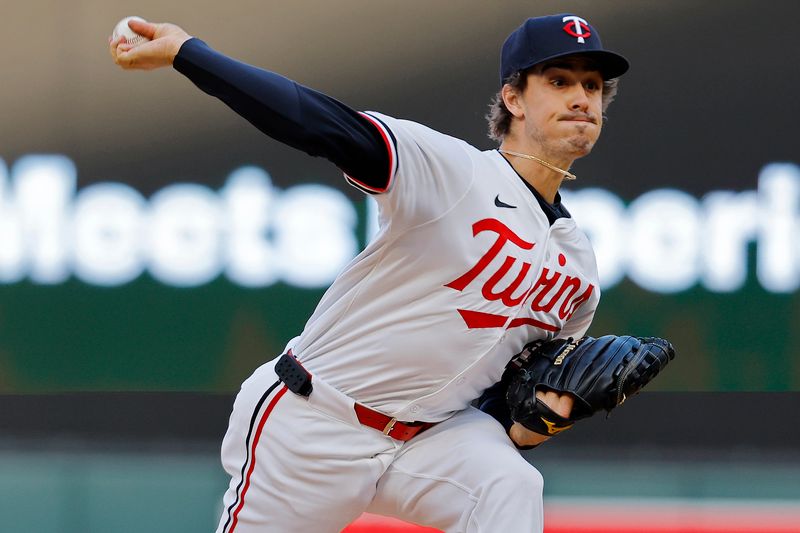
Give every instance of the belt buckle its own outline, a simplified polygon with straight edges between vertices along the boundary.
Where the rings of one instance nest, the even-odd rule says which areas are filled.
[[[393,429],[397,421],[397,418],[392,417],[387,423],[382,432],[385,435],[389,435],[389,434]]]

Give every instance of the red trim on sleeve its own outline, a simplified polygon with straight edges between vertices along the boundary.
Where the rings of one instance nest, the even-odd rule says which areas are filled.
[[[388,177],[386,186],[382,188],[373,187],[362,182],[345,173],[344,178],[365,192],[378,193],[384,193],[390,189],[394,174],[396,158],[396,154],[394,145],[386,129],[382,124],[372,117],[365,113],[361,112],[359,114],[368,120],[377,128],[386,146],[389,162]]]

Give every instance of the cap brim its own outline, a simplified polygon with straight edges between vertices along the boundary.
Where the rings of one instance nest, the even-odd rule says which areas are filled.
[[[540,60],[526,68],[530,68],[536,65],[558,58],[572,56],[586,56],[597,62],[604,79],[616,78],[622,75],[629,70],[630,65],[626,58],[616,53],[605,50],[587,50],[578,52],[574,51],[554,55]]]

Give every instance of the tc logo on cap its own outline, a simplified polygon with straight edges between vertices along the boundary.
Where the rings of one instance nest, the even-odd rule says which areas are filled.
[[[587,21],[577,16],[571,15],[569,16],[564,16],[561,22],[567,22],[563,28],[563,30],[568,34],[577,38],[577,43],[586,43],[584,38],[591,37],[591,30]]]

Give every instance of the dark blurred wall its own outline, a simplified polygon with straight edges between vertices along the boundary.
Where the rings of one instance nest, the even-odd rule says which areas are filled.
[[[0,89],[0,156],[8,162],[30,152],[66,153],[78,163],[80,184],[112,179],[133,183],[146,194],[165,182],[184,179],[217,183],[233,168],[247,161],[268,166],[280,185],[311,178],[338,183],[337,171],[268,141],[219,103],[200,93],[176,72],[121,72],[109,60],[105,39],[116,21],[133,10],[151,20],[171,20],[231,56],[277,71],[333,95],[354,106],[414,119],[488,149],[482,114],[497,85],[499,47],[506,35],[527,16],[573,10],[600,27],[606,45],[627,54],[634,67],[625,78],[597,152],[577,167],[587,183],[608,186],[630,197],[666,183],[697,194],[722,186],[738,189],[748,187],[765,161],[797,159],[794,122],[797,112],[796,90],[800,76],[795,59],[799,48],[789,22],[798,18],[800,5],[792,1],[672,1],[484,2],[480,1],[434,2],[412,0],[401,3],[344,0],[333,3],[305,0],[289,2],[139,2],[135,8],[120,1],[35,1],[6,5],[0,27],[2,85]]]

